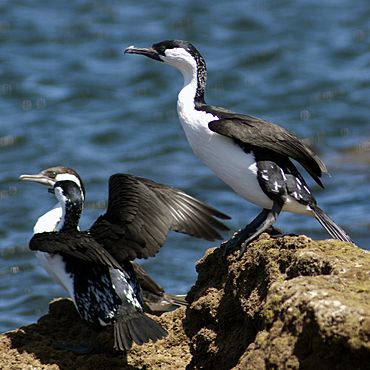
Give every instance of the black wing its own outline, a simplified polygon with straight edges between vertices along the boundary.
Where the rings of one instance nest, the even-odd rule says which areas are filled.
[[[105,265],[109,267],[121,269],[120,265],[112,255],[108,252],[88,234],[83,232],[62,232],[48,232],[35,234],[30,241],[29,246],[31,250],[52,253],[56,253],[68,255],[82,260],[87,262],[98,263]]]
[[[109,181],[109,193],[108,208],[106,214],[99,217],[90,230],[92,236],[102,244],[120,263],[126,259],[145,258],[155,255],[165,241],[168,231],[173,230],[212,241],[222,238],[217,230],[228,230],[228,228],[215,217],[228,219],[229,217],[179,190],[142,178],[126,174],[114,174]]]
[[[229,216],[204,203],[180,190],[160,184],[148,179],[138,177],[139,180],[155,193],[157,197],[168,209],[172,217],[171,230],[192,235],[196,237],[212,241],[222,238],[216,230],[229,230],[228,227],[216,219],[230,219]]]
[[[317,155],[301,140],[283,128],[267,121],[248,115],[240,115],[225,111],[218,115],[223,118],[209,122],[209,129],[221,135],[229,137],[250,147],[258,147],[270,150],[281,155],[282,154],[298,161],[307,171],[318,184],[323,188],[323,185],[320,179],[322,172],[327,173],[327,169],[325,165]]]

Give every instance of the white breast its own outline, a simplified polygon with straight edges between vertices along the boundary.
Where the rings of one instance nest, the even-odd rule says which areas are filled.
[[[51,232],[56,230],[57,226],[61,219],[62,215],[62,208],[57,204],[55,207],[43,215],[39,217],[33,229],[34,233]]]
[[[212,131],[208,127],[208,123],[218,118],[203,111],[199,111],[194,108],[194,98],[196,94],[197,84],[197,67],[192,57],[187,64],[188,68],[174,65],[182,72],[184,79],[184,85],[178,96],[177,109],[179,118],[188,140],[195,154],[222,180],[228,185],[238,194],[242,197],[259,206],[267,209],[271,209],[273,201],[265,195],[259,184],[257,177],[257,165],[254,156],[246,153],[236,144],[229,138],[218,134]],[[284,211],[296,213],[313,215],[312,210],[307,206],[301,204],[289,196],[283,208]]]
[[[188,140],[194,152],[215,174],[235,191],[239,195],[253,203],[265,208],[272,208],[272,202],[264,193],[260,187],[257,178],[257,168],[255,159],[252,154],[247,154],[231,139],[215,133],[208,128],[208,123],[213,120],[218,119],[211,114],[191,108],[190,109],[179,98],[178,103],[178,112],[179,118]]]
[[[46,270],[50,277],[52,277],[54,281],[61,285],[69,294],[74,302],[74,293],[73,280],[72,276],[65,271],[65,263],[63,259],[60,255],[53,254],[37,251],[36,256],[42,267]]]
[[[56,282],[62,286],[69,294],[74,302],[74,294],[73,281],[72,276],[65,271],[65,263],[60,255],[45,253],[46,252],[36,251],[36,257],[41,265],[53,279]],[[57,204],[55,207],[40,217],[36,223],[34,227],[34,233],[50,232],[58,230],[58,224],[61,219],[62,215],[62,208]]]

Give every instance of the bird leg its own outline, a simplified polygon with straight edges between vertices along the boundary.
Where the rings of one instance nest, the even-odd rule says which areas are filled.
[[[282,209],[284,203],[281,201],[274,201],[273,205],[271,210],[267,209],[263,209],[252,222],[243,229],[236,233],[234,235],[231,239],[224,244],[224,255],[226,255],[230,250],[236,246],[242,246],[240,250],[240,256],[244,253],[246,245],[266,230],[273,225]]]
[[[266,209],[264,209],[257,215],[258,216],[254,219],[242,229],[236,232],[228,241],[223,243],[224,251],[224,255],[228,254],[230,250],[237,246],[239,246],[252,235],[255,233],[258,227],[266,218],[269,212],[270,211]]]

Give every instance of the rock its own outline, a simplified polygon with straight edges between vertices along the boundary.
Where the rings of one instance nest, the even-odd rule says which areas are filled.
[[[41,370],[105,370],[162,369],[184,369],[191,357],[187,338],[182,327],[182,323],[185,312],[185,307],[180,308],[173,312],[164,314],[159,318],[150,316],[168,330],[169,334],[165,339],[142,346],[133,345],[132,350],[128,353],[120,352],[113,350],[113,336],[112,327],[109,327],[98,334],[96,338],[103,352],[99,354],[79,355],[57,348],[62,345],[86,343],[88,338],[97,334],[81,320],[70,299],[60,298],[50,302],[49,313],[38,320],[37,324],[32,324],[0,335],[0,370]]]
[[[112,332],[110,327],[98,335],[99,342],[105,350],[104,354],[78,355],[55,348],[61,342],[79,342],[93,335],[92,331],[78,316],[71,301],[67,299],[59,299],[51,302],[48,314],[40,318],[37,323],[0,335],[0,369],[164,369],[293,369],[370,369],[370,253],[350,244],[331,240],[314,241],[304,236],[273,239],[264,233],[258,240],[250,244],[240,259],[237,251],[224,258],[221,248],[209,249],[197,265],[198,278],[188,295],[189,308],[181,308],[153,319],[158,320],[169,333],[168,337],[157,342],[133,347],[128,354],[113,351]]]
[[[197,266],[198,279],[188,295],[189,305],[184,323],[185,332],[191,340],[192,361],[189,368],[225,369],[370,369],[370,253],[350,244],[337,241],[314,241],[304,236],[273,239],[266,234],[249,246],[240,260],[237,252],[224,259],[221,249],[209,250]]]

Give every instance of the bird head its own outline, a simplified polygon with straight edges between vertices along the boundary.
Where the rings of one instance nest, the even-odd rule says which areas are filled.
[[[78,173],[74,170],[68,167],[60,166],[54,166],[56,167],[51,167],[44,170],[37,174],[30,175],[26,174],[20,176],[19,179],[25,181],[36,182],[48,186],[49,189],[53,189],[56,183],[67,180],[75,183],[81,190],[83,197],[85,197],[85,188],[83,183]]]
[[[143,55],[152,59],[163,62],[176,68],[183,72],[191,69],[196,70],[200,68],[206,69],[206,65],[204,59],[195,47],[189,42],[181,40],[166,40],[154,44],[149,48],[137,48],[133,46],[128,47],[124,52],[128,54],[136,54]]]

